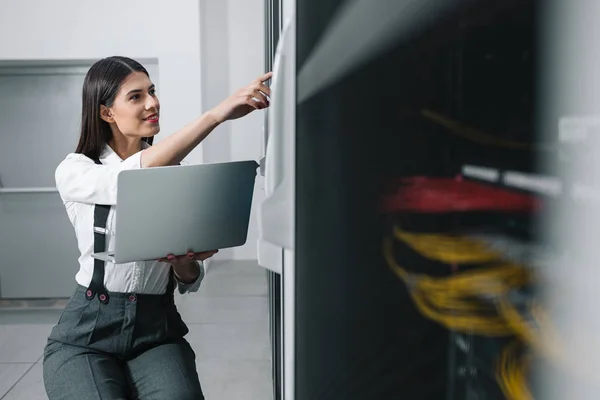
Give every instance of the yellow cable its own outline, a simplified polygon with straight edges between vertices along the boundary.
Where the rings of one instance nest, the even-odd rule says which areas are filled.
[[[391,238],[387,238],[384,242],[384,256],[391,270],[405,282],[418,309],[427,317],[451,329],[469,333],[490,336],[505,336],[514,333],[505,320],[497,315],[476,315],[476,311],[489,313],[493,308],[483,306],[472,298],[484,294],[504,293],[507,286],[502,281],[526,282],[522,268],[509,264],[486,270],[470,271],[454,276],[442,278],[433,278],[423,275],[411,274],[396,263],[393,253],[393,242]]]
[[[471,334],[495,337],[501,337],[513,334],[512,330],[505,322],[502,318],[494,317],[483,317],[472,314],[446,313],[441,312],[430,305],[422,294],[412,292],[413,300],[421,313],[428,318],[437,322],[450,329]]]
[[[508,400],[532,400],[534,399],[528,387],[526,375],[529,369],[532,357],[529,353],[518,358],[520,341],[515,341],[506,346],[499,358],[497,364],[497,380],[501,389]]]
[[[405,282],[417,308],[426,317],[456,331],[485,336],[517,336],[537,350],[577,370],[581,369],[560,350],[556,333],[551,327],[547,316],[539,306],[531,306],[531,313],[536,326],[527,322],[506,296],[510,288],[519,287],[531,282],[532,276],[529,271],[521,266],[509,263],[498,263],[485,269],[465,271],[449,277],[435,278],[422,274],[410,273],[397,263],[394,256],[394,238],[401,240],[426,257],[442,261],[460,263],[498,261],[500,257],[484,248],[457,237],[450,236],[407,233],[395,226],[394,237],[386,238],[383,243],[384,257],[390,269]],[[527,388],[524,372],[529,366],[531,356],[525,357],[521,366],[510,360],[508,350],[503,354],[502,365],[509,365],[508,369],[504,367],[498,371],[506,395],[509,399],[518,400],[532,399],[531,394]],[[495,301],[495,307],[476,300],[483,296]],[[588,373],[580,373],[591,378]]]
[[[489,268],[462,272],[453,276],[441,278],[433,278],[426,275],[419,275],[415,274],[411,275],[396,263],[393,253],[393,241],[389,238],[384,241],[384,255],[387,262],[394,273],[404,280],[409,279],[409,274],[412,279],[418,278],[420,287],[427,291],[456,291],[464,294],[477,295],[483,293],[490,295],[504,293],[507,286],[520,286],[530,281],[530,274],[524,267],[510,263],[504,263],[491,266]]]
[[[507,322],[510,327],[517,335],[522,340],[530,347],[559,365],[561,365],[593,385],[597,385],[598,381],[595,371],[595,366],[587,364],[579,357],[573,356],[572,352],[567,353],[564,346],[560,343],[558,332],[552,324],[548,315],[538,304],[534,304],[530,308],[533,319],[538,327],[537,329],[527,322],[505,296],[501,296],[498,301],[498,309],[501,315]]]
[[[539,352],[556,360],[565,360],[565,354],[562,353],[556,331],[551,326],[548,315],[543,311],[539,305],[532,305],[530,308],[533,321],[538,327],[532,326],[532,323],[525,321],[523,317],[506,296],[500,296],[497,300],[497,307],[500,314],[519,337],[530,346]]]
[[[502,139],[494,135],[482,131],[427,109],[422,109],[421,114],[426,118],[434,122],[443,126],[455,134],[466,139],[482,144],[520,150],[526,150],[531,148],[531,145],[527,143],[507,140]]]
[[[491,262],[501,258],[499,254],[490,250],[482,243],[478,241],[454,235],[424,234],[410,233],[403,230],[399,226],[394,226],[394,236],[405,243],[414,250],[422,254],[427,258],[438,260],[445,263],[467,264]]]
[[[507,287],[521,286],[530,281],[530,274],[523,268],[517,265],[508,263],[491,266],[485,269],[474,270],[462,272],[453,276],[437,279],[429,277],[422,277],[420,284],[425,290],[432,291],[445,290],[453,292],[459,292],[464,295],[470,295],[472,296],[484,294],[489,296],[501,294],[506,292]],[[398,266],[393,265],[394,269]]]
[[[537,347],[541,345],[538,334],[536,334],[534,329],[526,322],[518,311],[507,298],[507,296],[500,296],[497,302],[497,306],[500,313],[511,327],[524,341]]]

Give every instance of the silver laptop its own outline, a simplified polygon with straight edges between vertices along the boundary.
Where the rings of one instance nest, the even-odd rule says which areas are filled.
[[[246,242],[255,180],[258,164],[254,161],[235,162],[150,168],[123,171],[119,172],[115,229],[114,249],[91,255],[95,258],[116,263],[151,260],[165,257],[169,254],[182,255],[190,250],[197,252],[241,246]]]

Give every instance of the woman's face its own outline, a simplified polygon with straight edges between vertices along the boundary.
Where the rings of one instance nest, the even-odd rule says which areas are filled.
[[[123,81],[112,106],[108,107],[102,106],[101,113],[102,118],[110,124],[114,133],[116,128],[119,132],[128,137],[151,137],[157,134],[160,130],[159,121],[160,103],[155,93],[155,89],[154,85],[145,73],[136,71],[132,73]]]

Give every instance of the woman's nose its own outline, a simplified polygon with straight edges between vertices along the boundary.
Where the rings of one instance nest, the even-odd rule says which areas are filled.
[[[149,110],[153,108],[158,108],[159,104],[158,98],[154,96],[148,96],[146,103],[146,109]]]

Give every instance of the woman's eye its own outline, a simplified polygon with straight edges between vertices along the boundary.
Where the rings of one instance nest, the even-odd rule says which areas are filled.
[[[137,100],[141,97],[138,95],[134,95],[129,99],[132,100]]]
[[[150,95],[154,96],[156,94],[156,90],[154,89],[152,89],[149,91]]]

